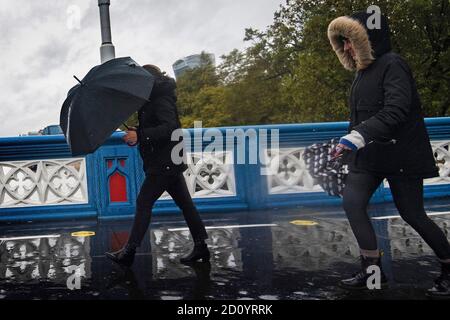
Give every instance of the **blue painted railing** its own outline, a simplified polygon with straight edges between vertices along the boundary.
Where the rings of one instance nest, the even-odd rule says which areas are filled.
[[[85,157],[87,182],[88,202],[81,204],[34,206],[0,207],[0,221],[30,221],[48,219],[71,219],[86,218],[113,219],[131,217],[134,213],[136,197],[144,178],[141,160],[136,147],[128,147],[122,140],[123,132],[115,132],[101,148],[94,153]],[[195,197],[194,201],[201,212],[229,212],[245,210],[255,210],[312,205],[322,205],[339,204],[341,199],[328,196],[322,192],[303,192],[279,194],[270,194],[267,177],[261,175],[261,164],[232,164],[234,175],[234,191],[231,196]],[[71,157],[68,145],[62,135],[0,138],[0,163],[7,163],[11,161],[65,159]],[[347,131],[348,125],[347,121],[337,123],[326,123],[233,127],[216,128],[223,133],[231,129],[253,130],[257,133],[264,129],[270,135],[271,130],[279,130],[279,149],[305,147],[317,142],[321,142],[344,135]],[[450,118],[433,118],[425,120],[431,141],[450,141]],[[125,178],[127,199],[120,202],[112,202],[109,187],[109,179],[115,171]],[[450,192],[450,184],[426,185],[425,198],[448,196]],[[158,214],[179,212],[172,200],[158,200],[153,211]],[[374,202],[392,201],[388,188],[380,187],[373,198]],[[191,138],[191,146],[199,142],[193,132],[200,129],[188,129]],[[234,163],[237,163],[237,153],[234,151]],[[248,157],[248,141],[245,140],[247,156]],[[121,159],[125,160],[125,166],[120,165]],[[209,143],[202,140],[203,148]],[[235,148],[239,142],[232,140]],[[201,129],[203,133],[207,129]]]

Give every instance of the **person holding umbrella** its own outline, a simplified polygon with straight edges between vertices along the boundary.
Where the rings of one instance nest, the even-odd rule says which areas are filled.
[[[423,199],[423,179],[434,177],[439,175],[424,122],[420,99],[412,73],[404,59],[392,51],[391,47],[389,26],[386,17],[381,16],[381,26],[372,26],[370,22],[371,15],[361,12],[353,15],[340,17],[332,21],[328,28],[328,36],[331,44],[340,61],[346,69],[357,72],[351,89],[350,102],[351,117],[348,135],[342,137],[334,152],[336,157],[345,152],[352,152],[349,163],[349,173],[343,195],[343,206],[361,250],[361,270],[352,277],[341,281],[342,286],[349,289],[365,289],[369,278],[368,267],[375,265],[381,269],[381,285],[386,285],[387,281],[382,271],[376,236],[367,212],[367,207],[370,199],[384,179],[388,180],[395,204],[402,218],[415,229],[424,240],[434,251],[440,260],[442,273],[428,293],[431,297],[450,297],[450,245],[444,233],[425,213]]]
[[[123,138],[125,142],[131,146],[138,144],[146,176],[138,196],[136,206],[136,213],[128,242],[122,249],[116,252],[106,253],[107,257],[119,264],[126,266],[132,266],[136,250],[140,245],[150,224],[152,208],[157,199],[166,191],[170,194],[174,201],[181,209],[194,241],[194,248],[191,253],[180,260],[183,264],[200,260],[207,262],[211,256],[205,241],[208,237],[204,225],[192,200],[184,178],[183,173],[188,167],[185,163],[175,164],[171,157],[172,149],[180,142],[171,140],[172,132],[181,127],[176,106],[176,85],[175,80],[164,75],[158,67],[153,65],[143,65],[144,69],[154,76],[154,82],[149,101],[138,112],[138,118],[139,124],[137,128],[129,128]]]

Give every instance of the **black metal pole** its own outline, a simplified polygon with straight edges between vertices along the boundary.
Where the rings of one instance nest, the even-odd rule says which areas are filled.
[[[98,0],[98,4],[100,13],[100,18],[101,32],[102,44],[100,48],[101,59],[101,63],[108,61],[115,58],[115,49],[112,43],[111,29],[109,8],[110,4],[110,0]]]

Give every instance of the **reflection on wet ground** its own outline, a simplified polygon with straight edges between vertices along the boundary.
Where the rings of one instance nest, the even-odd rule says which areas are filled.
[[[358,248],[341,208],[303,208],[216,215],[204,214],[205,224],[213,228],[208,229],[210,247],[213,254],[210,264],[199,263],[189,266],[179,264],[178,259],[191,249],[190,236],[180,215],[155,217],[150,231],[138,253],[134,266],[127,270],[116,266],[104,257],[104,252],[118,249],[126,242],[131,221],[99,222],[94,221],[0,225],[0,299],[207,299],[275,300],[298,299],[425,299],[425,291],[438,274],[439,268],[430,248],[399,218],[373,220],[384,253],[383,264],[390,281],[390,289],[380,292],[364,292],[350,293],[336,286],[339,279],[352,273],[358,265]],[[428,203],[427,212],[449,212],[446,201]],[[372,216],[397,214],[392,206],[378,206],[371,209]],[[450,215],[439,214],[432,217],[448,235]]]

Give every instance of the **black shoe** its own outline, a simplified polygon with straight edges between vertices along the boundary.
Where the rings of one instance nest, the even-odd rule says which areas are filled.
[[[128,244],[127,245],[118,251],[114,252],[109,252],[105,253],[106,257],[119,264],[120,265],[124,266],[129,267],[133,264],[136,251],[136,247]]]
[[[369,278],[374,274],[372,272],[368,272],[368,268],[374,265],[379,267],[381,271],[380,285],[381,289],[387,288],[388,284],[387,278],[382,270],[381,265],[381,258],[373,258],[361,256],[361,270],[357,273],[353,274],[352,278],[345,279],[340,281],[340,286],[346,289],[353,290],[369,290],[368,283]]]
[[[448,263],[446,264],[442,263],[441,266],[441,275],[435,280],[435,284],[433,288],[427,290],[427,296],[433,299],[450,299],[450,264]]]
[[[188,255],[180,259],[180,262],[185,264],[188,263],[192,263],[197,261],[202,260],[202,262],[208,262],[210,259],[210,253],[208,249],[207,244],[203,242],[199,242],[201,243],[195,243],[193,251]]]

